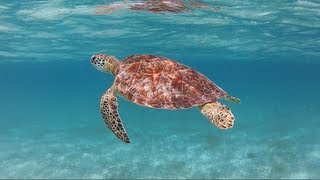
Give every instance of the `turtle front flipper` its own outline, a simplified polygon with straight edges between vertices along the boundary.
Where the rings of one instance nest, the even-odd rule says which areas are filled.
[[[125,143],[130,143],[128,136],[125,130],[117,110],[118,106],[117,99],[115,95],[115,89],[113,85],[110,89],[109,89],[102,95],[100,103],[100,107],[102,116],[108,128],[111,129],[114,134]]]
[[[222,129],[228,129],[233,127],[235,118],[230,109],[225,105],[223,105],[218,102],[211,102],[213,103],[208,103],[201,106],[199,106],[201,113],[209,119],[209,121],[219,128]]]

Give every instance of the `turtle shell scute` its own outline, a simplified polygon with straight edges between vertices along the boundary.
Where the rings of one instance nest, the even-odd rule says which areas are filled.
[[[119,66],[119,69],[115,79],[116,86],[119,93],[129,100],[140,105],[156,108],[167,109],[182,109],[202,105],[209,102],[214,102],[226,94],[224,91],[203,75],[196,71],[188,67],[173,60],[159,56],[147,55],[133,55],[123,60]]]

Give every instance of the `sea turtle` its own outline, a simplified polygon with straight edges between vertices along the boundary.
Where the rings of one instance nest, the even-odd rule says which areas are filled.
[[[112,130],[115,135],[125,143],[130,143],[128,136],[120,118],[117,109],[118,105],[116,96],[121,95],[128,100],[140,105],[149,107],[173,110],[190,108],[195,106],[199,108],[200,112],[209,119],[211,123],[222,129],[228,129],[233,127],[235,119],[231,111],[227,106],[221,104],[217,101],[220,97],[234,103],[239,103],[240,99],[231,96],[206,77],[193,69],[174,60],[159,56],[151,55],[132,55],[120,61],[114,56],[103,54],[95,54],[90,58],[91,63],[97,70],[108,73],[112,73],[115,78],[113,85],[102,95],[100,103],[101,113],[104,120],[108,128]]]
[[[205,8],[210,9],[211,7],[203,3],[198,2],[191,0],[140,0],[138,1],[127,1],[113,2],[106,5],[98,5],[96,10],[96,14],[106,14],[122,9],[129,9],[137,11],[146,11],[154,13],[162,13],[167,12],[176,13],[180,13],[191,10],[193,8]]]

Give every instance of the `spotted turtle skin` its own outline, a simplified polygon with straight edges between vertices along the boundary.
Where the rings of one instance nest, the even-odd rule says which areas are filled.
[[[224,91],[206,77],[198,72],[188,67],[173,60],[164,57],[151,55],[135,55],[128,57],[119,63],[114,69],[115,79],[115,85],[118,92],[127,99],[137,104],[149,107],[174,110],[179,109],[183,109],[203,105],[210,102],[215,102],[220,98],[225,96],[226,92]]]

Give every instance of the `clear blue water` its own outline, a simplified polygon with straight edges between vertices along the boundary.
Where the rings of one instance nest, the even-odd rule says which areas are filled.
[[[220,11],[197,10],[181,14],[156,14],[124,10],[106,15],[95,15],[95,6],[107,2],[88,0],[74,2],[63,0],[39,1],[17,1],[1,0],[0,8],[0,178],[320,178],[320,82],[320,2],[306,0],[274,2],[270,1],[206,1],[209,5],[222,7]],[[227,131],[218,130],[195,109],[176,111],[155,110],[136,105],[123,99],[119,99],[119,111],[132,143],[124,144],[108,130],[100,116],[99,104],[100,96],[112,84],[113,76],[97,72],[89,63],[89,59],[93,53],[106,53],[114,55],[121,59],[132,54],[149,53],[168,57],[188,65],[204,74],[224,89],[242,100],[241,104],[232,104],[222,101],[230,107],[236,117],[235,127]]]

